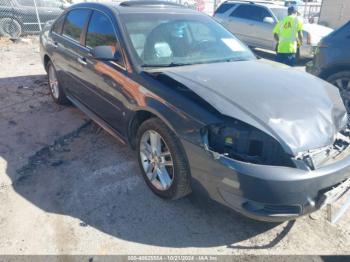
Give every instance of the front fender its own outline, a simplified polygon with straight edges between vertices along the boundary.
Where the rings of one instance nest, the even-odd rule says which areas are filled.
[[[201,143],[200,133],[200,129],[204,126],[204,124],[194,119],[190,116],[169,103],[160,100],[149,96],[146,100],[147,101],[147,105],[143,107],[136,106],[129,117],[129,128],[130,128],[135,117],[140,111],[148,112],[162,120],[167,126],[170,129],[180,138],[184,139],[189,140],[194,143]]]

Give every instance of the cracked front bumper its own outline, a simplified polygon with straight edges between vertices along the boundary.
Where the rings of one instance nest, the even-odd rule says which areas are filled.
[[[275,222],[289,220],[315,211],[322,206],[324,200],[323,195],[334,187],[350,177],[350,156],[327,166],[312,171],[308,171],[295,168],[259,165],[242,162],[227,158],[218,154],[215,156],[201,147],[193,144],[185,140],[182,140],[190,165],[192,178],[211,198],[247,216],[258,220],[271,221]]]

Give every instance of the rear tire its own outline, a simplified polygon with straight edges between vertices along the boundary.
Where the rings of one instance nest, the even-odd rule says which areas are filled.
[[[0,20],[0,35],[3,36],[14,38],[16,38],[15,39],[20,37],[22,33],[22,28],[19,22],[16,20],[12,18],[3,18],[1,19]]]
[[[49,88],[51,96],[55,103],[63,105],[65,104],[69,104],[69,100],[67,98],[63,89],[57,76],[57,73],[55,68],[52,62],[50,60],[47,64],[47,72],[48,76]]]
[[[168,128],[159,118],[151,118],[142,123],[137,132],[137,149],[139,165],[146,183],[155,194],[164,199],[178,199],[187,195],[191,192],[190,181],[190,171],[187,159],[184,151],[179,140],[173,131]],[[152,143],[152,139],[160,142]]]
[[[334,85],[338,88],[342,98],[345,106],[348,112],[350,112],[350,71],[348,70],[344,71],[341,71],[331,75],[327,78],[327,81]]]

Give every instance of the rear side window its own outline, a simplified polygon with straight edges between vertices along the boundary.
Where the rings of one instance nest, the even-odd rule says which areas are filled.
[[[56,34],[60,34],[62,33],[62,29],[65,17],[64,15],[60,17],[59,17],[54,24],[52,28],[52,31],[56,33]]]
[[[90,11],[86,9],[76,9],[71,11],[70,11],[66,17],[66,18],[63,29],[63,35],[67,36],[79,42],[81,33],[89,15]]]
[[[263,22],[264,18],[267,17],[271,17],[271,15],[265,8],[257,6],[249,5],[241,5],[236,9],[235,9],[231,15],[231,16],[235,17],[240,18],[257,21],[259,22]]]
[[[93,47],[105,45],[116,47],[117,43],[117,41],[112,23],[111,22],[108,17],[100,12],[96,11],[94,11],[91,17],[88,28],[86,36],[86,45],[90,47]]]
[[[215,14],[220,14],[224,13],[236,5],[237,4],[227,3],[223,3],[223,4],[219,6],[217,10],[216,9]]]

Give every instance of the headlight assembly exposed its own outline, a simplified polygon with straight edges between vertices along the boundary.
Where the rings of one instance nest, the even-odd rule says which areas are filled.
[[[349,123],[345,128],[338,133],[337,134],[333,143],[333,144],[320,148],[314,150],[310,150],[306,152],[302,152],[294,158],[294,161],[299,168],[305,169],[305,167],[310,170],[314,170],[324,166],[328,165],[345,157],[349,155],[350,151],[349,149],[350,143],[350,128]]]
[[[223,124],[217,124],[209,125],[203,128],[202,131],[203,142],[208,149],[214,152],[236,160],[255,164],[279,166],[295,167],[290,155],[286,154],[278,142],[273,138],[256,128],[237,120],[233,120]]]

